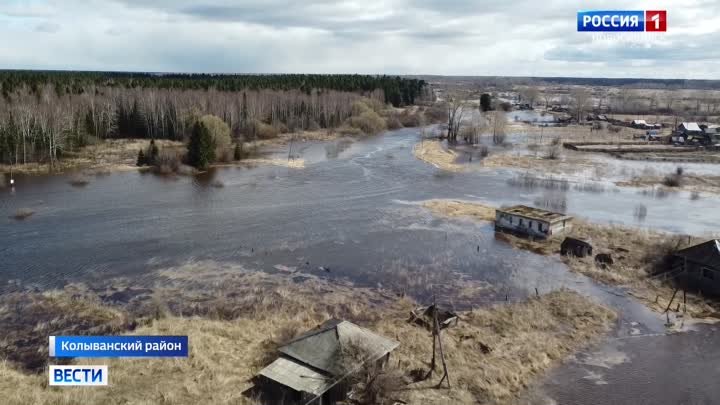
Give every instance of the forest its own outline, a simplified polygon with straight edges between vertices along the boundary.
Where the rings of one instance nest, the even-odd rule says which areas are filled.
[[[143,73],[20,71],[1,71],[0,76],[0,164],[14,164],[45,161],[51,165],[66,152],[109,138],[141,138],[183,140],[188,138],[194,124],[199,117],[210,114],[221,118],[229,127],[235,139],[253,140],[281,132],[339,127],[352,116],[354,103],[363,97],[397,107],[414,104],[418,98],[428,95],[424,80],[385,76],[353,75],[302,75],[298,74],[262,75],[163,74]]]

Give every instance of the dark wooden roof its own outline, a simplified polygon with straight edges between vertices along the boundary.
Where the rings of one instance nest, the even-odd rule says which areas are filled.
[[[713,239],[703,243],[680,250],[675,255],[700,264],[717,269],[720,269],[720,240]]]

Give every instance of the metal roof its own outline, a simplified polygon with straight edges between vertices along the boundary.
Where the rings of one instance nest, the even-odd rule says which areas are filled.
[[[376,360],[390,352],[398,346],[399,342],[381,336],[347,321],[331,320],[322,325],[319,329],[309,332],[294,339],[287,344],[279,348],[282,355],[272,363],[260,371],[260,375],[300,392],[304,392],[319,396],[332,387],[335,383],[367,362]],[[342,350],[352,345],[361,348],[360,357],[348,357]]]
[[[280,357],[258,373],[265,377],[289,387],[296,391],[309,393],[317,396],[321,395],[331,387],[334,381],[331,376],[324,375],[291,359]]]
[[[713,239],[703,243],[680,250],[681,251],[676,252],[676,256],[682,257],[694,262],[718,269],[720,269],[720,240]]]
[[[521,216],[527,218],[550,223],[559,222],[559,221],[572,219],[572,217],[561,213],[557,213],[537,208],[521,205],[517,205],[510,207],[497,209],[497,211],[512,215]]]
[[[287,344],[279,348],[280,352],[307,365],[334,375],[345,374],[348,365],[343,364],[343,346],[350,344],[360,345],[367,354],[367,358],[363,361],[373,361],[383,356],[396,348],[400,343],[383,337],[347,321],[330,320],[316,331],[312,331],[292,340]]]
[[[687,130],[690,131],[702,131],[698,124],[695,122],[682,122],[681,125],[683,127]]]

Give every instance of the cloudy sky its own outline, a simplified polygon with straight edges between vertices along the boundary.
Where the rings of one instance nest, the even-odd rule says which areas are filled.
[[[547,76],[683,78],[720,79],[720,0],[637,1],[559,0],[127,0],[0,0],[0,69],[59,69],[188,72],[275,73],[281,72]],[[668,10],[668,32],[664,34],[634,33],[605,38],[591,33],[576,33],[576,11],[596,9],[664,9]]]

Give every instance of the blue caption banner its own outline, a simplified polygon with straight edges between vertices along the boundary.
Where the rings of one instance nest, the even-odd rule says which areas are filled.
[[[584,32],[640,32],[645,31],[645,12],[636,10],[616,10],[614,11],[579,11],[577,14],[577,31]]]
[[[49,356],[57,358],[96,357],[189,357],[188,336],[49,336]]]

